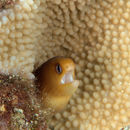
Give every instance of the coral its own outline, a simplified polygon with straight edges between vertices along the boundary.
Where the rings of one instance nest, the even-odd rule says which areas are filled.
[[[5,9],[0,12],[0,69],[1,73],[9,73],[18,74],[27,78],[34,78],[32,71],[36,69],[40,65],[49,58],[58,55],[68,56],[74,59],[77,65],[76,69],[77,71],[77,77],[80,81],[80,86],[78,90],[70,101],[66,109],[61,113],[57,113],[49,126],[62,130],[67,129],[75,130],[96,129],[106,130],[110,129],[115,130],[130,124],[130,114],[129,110],[130,106],[130,33],[130,0],[121,0],[68,0],[20,0],[12,7],[5,10]]]
[[[39,98],[36,95],[36,91],[33,82],[28,81],[19,77],[12,75],[8,76],[0,75],[0,130],[25,130],[29,129],[31,130],[35,129],[40,130],[46,130],[45,116],[43,116],[43,112],[40,111],[42,111]]]
[[[17,1],[15,0],[0,0],[0,9],[8,8],[12,6],[13,6],[13,4]]]

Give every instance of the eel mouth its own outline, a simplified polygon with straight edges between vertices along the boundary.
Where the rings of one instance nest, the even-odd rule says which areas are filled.
[[[64,84],[71,83],[75,80],[74,77],[74,71],[69,71],[67,72],[66,72],[64,76],[63,76],[61,80],[61,84]]]

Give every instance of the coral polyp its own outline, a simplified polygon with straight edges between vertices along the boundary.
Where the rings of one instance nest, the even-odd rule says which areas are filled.
[[[0,9],[6,9],[13,6],[14,5],[16,1],[19,1],[17,0],[0,0]]]
[[[32,72],[35,70],[48,59],[55,56],[61,56],[70,57],[76,62],[76,75],[78,80],[80,80],[80,84],[78,89],[71,99],[65,110],[61,113],[57,113],[51,122],[50,126],[57,130],[59,129],[64,130],[69,129],[73,130],[77,129],[84,130],[88,129],[101,130],[113,130],[122,128],[130,124],[130,110],[129,112],[130,104],[130,0],[54,0],[18,0],[18,2],[12,7],[8,9],[4,9],[0,11],[0,72],[4,74],[18,74],[23,77],[29,79],[35,78]]]

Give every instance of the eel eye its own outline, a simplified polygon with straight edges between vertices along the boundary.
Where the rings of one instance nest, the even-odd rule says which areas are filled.
[[[56,67],[56,71],[58,74],[62,73],[62,69],[59,63],[58,65],[57,63]]]

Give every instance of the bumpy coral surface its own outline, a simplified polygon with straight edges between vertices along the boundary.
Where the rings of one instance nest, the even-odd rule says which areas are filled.
[[[17,0],[0,0],[0,9],[3,9],[11,7],[16,1]]]
[[[73,97],[65,110],[61,113],[57,113],[51,122],[50,126],[55,128],[57,130],[64,130],[68,129],[75,130],[107,130],[111,129],[112,130],[119,129],[129,124],[130,124],[130,47],[130,1],[128,0],[75,0],[20,0],[15,3],[13,7],[6,9],[2,9],[0,13],[0,69],[1,73],[11,73],[15,74],[17,73],[28,78],[33,78],[32,71],[45,61],[47,58],[59,55],[69,56],[74,59],[77,65],[77,77],[80,81],[80,87]]]

